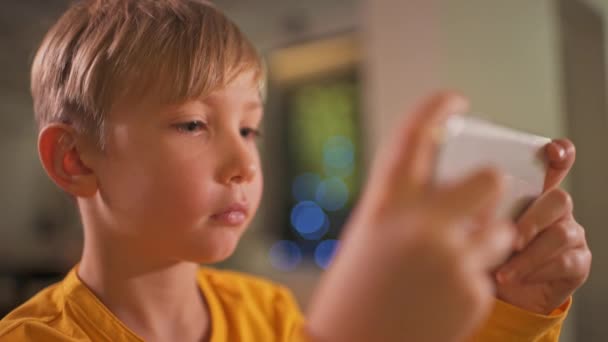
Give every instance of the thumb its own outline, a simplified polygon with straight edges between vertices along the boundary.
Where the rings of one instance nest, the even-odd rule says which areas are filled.
[[[576,152],[574,144],[569,139],[560,139],[558,140],[554,140],[545,147],[545,152],[547,156],[549,163],[544,186],[544,190],[546,191],[559,186],[562,181],[568,174],[574,163],[576,156]]]
[[[469,256],[472,262],[479,265],[483,269],[488,271],[493,270],[507,260],[513,251],[513,245],[516,230],[512,223],[506,222],[502,222],[483,226],[471,235],[470,244],[468,250],[470,251]]]

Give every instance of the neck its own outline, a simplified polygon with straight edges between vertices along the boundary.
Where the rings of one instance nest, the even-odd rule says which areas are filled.
[[[190,262],[153,260],[143,253],[138,253],[137,241],[117,241],[118,239],[107,239],[94,232],[102,229],[86,229],[83,255],[77,272],[81,279],[109,309],[121,321],[134,332],[146,340],[166,340],[197,341],[204,340],[210,330],[208,313],[204,299],[196,279],[198,265]]]

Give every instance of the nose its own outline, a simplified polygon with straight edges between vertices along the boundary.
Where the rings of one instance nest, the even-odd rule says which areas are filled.
[[[237,139],[231,137],[230,141],[224,144],[219,151],[222,162],[218,174],[219,182],[226,185],[247,183],[252,181],[258,171],[257,158],[255,147],[248,144],[240,135]]]

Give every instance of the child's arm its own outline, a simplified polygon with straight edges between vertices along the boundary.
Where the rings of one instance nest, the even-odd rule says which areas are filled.
[[[339,252],[316,292],[308,316],[308,331],[316,341],[458,341],[472,334],[491,308],[494,288],[490,271],[504,260],[511,252],[514,230],[508,223],[491,221],[491,216],[500,195],[500,180],[496,172],[485,170],[451,187],[431,188],[430,177],[435,147],[433,132],[449,114],[466,111],[466,101],[453,94],[441,94],[433,97],[409,116],[380,154],[375,164],[364,194],[348,224]]]

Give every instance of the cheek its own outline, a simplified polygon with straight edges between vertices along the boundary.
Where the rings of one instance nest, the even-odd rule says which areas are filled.
[[[100,180],[106,193],[107,201],[116,215],[121,216],[123,222],[129,222],[129,225],[146,227],[147,232],[154,227],[165,230],[168,225],[173,229],[187,229],[197,222],[213,208],[213,198],[212,169],[202,159],[190,160],[164,153],[147,154],[143,153],[131,153],[128,158],[115,159],[106,163],[108,167],[104,171]]]
[[[144,203],[153,199],[150,192],[157,177],[158,166],[150,151],[157,147],[144,148],[146,144],[145,137],[135,131],[128,124],[115,124],[108,130],[107,143],[107,149],[97,171],[101,189],[105,197],[104,199],[113,211],[120,215],[139,214]]]
[[[191,179],[184,179],[180,184],[180,188],[176,189],[175,193],[177,197],[173,206],[175,211],[179,213],[178,215],[183,215],[184,220],[197,222],[205,217],[212,214],[213,211],[217,209],[214,204],[218,196],[214,196],[214,187],[210,177],[211,176],[200,173],[191,174]],[[189,175],[183,175],[186,177]]]
[[[151,186],[153,189],[151,194],[156,200],[155,209],[160,213],[164,213],[166,217],[161,221],[171,221],[168,223],[174,223],[176,229],[183,225],[183,229],[187,229],[202,219],[214,209],[214,199],[213,192],[215,188],[213,182],[213,177],[211,168],[200,161],[187,163],[175,163],[167,162],[162,166],[157,168],[155,181]]]

